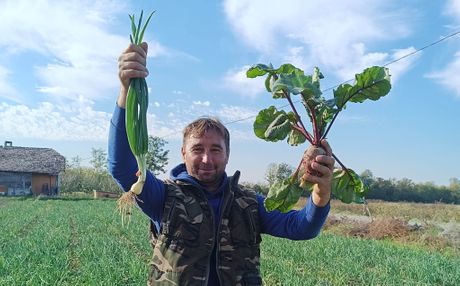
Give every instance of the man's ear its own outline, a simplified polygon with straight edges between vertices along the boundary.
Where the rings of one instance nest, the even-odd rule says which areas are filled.
[[[181,153],[183,162],[185,163],[185,149],[183,145],[181,148]]]

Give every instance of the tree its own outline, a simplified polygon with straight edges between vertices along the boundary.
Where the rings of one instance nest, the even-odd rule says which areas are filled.
[[[102,173],[107,170],[107,155],[105,151],[101,148],[92,148],[92,158],[90,162],[93,167],[98,173]]]
[[[460,191],[460,179],[453,177],[455,178],[450,178],[449,183],[450,183],[449,186],[450,190],[455,191]]]
[[[268,194],[269,190],[268,186],[266,184],[262,183],[243,182],[239,183],[242,185],[244,189],[249,189],[259,194],[265,195],[266,196]]]
[[[77,156],[65,160],[66,162],[66,169],[75,168],[79,168],[81,165],[82,159],[81,157],[77,155]]]
[[[150,171],[156,175],[166,172],[165,168],[168,163],[168,156],[169,150],[165,150],[163,149],[167,141],[159,137],[153,136],[149,136],[148,141],[148,152],[146,156],[147,167]]]
[[[265,174],[265,179],[267,180],[269,187],[273,185],[275,182],[284,180],[291,176],[294,171],[294,167],[286,163],[282,163],[278,164],[276,163],[272,163],[268,165],[267,170]]]

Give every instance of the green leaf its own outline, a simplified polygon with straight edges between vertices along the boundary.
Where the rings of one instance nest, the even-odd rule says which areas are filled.
[[[271,64],[267,65],[263,64],[259,64],[251,66],[248,70],[247,69],[246,76],[249,78],[253,78],[267,74],[269,72],[274,72],[273,67]]]
[[[305,142],[306,141],[306,137],[296,129],[292,129],[289,133],[288,138],[288,144],[290,144],[292,146],[296,146],[301,144]]]
[[[339,110],[345,109],[346,107],[346,103],[350,94],[350,89],[351,91],[352,87],[350,84],[340,84],[337,89],[333,90],[334,97],[335,103]]]
[[[332,191],[335,197],[345,203],[352,203],[350,202],[362,203],[364,197],[368,191],[368,187],[354,171],[348,168],[347,171],[339,169],[333,171]]]
[[[131,21],[131,26],[132,34],[130,36],[130,40],[132,44],[135,44],[134,40],[136,36],[136,31],[135,18],[134,13],[133,15],[129,15],[129,17]]]
[[[374,100],[374,101],[388,94],[391,88],[390,77],[389,72],[387,68],[375,66],[370,68],[365,69],[362,73],[355,75],[356,81],[353,87],[349,90],[348,95],[349,101],[353,102],[357,102],[361,103],[367,99]]]
[[[135,44],[138,45],[139,45],[139,35],[141,27],[142,20],[143,16],[143,10],[141,10],[141,12],[137,27],[136,27]]]
[[[314,67],[314,71],[312,77],[312,84],[316,86],[319,90],[320,88],[320,79],[323,79],[324,77],[322,73],[320,71],[318,67]]]
[[[149,16],[147,20],[144,25],[140,34],[139,40],[139,44],[142,43],[144,33],[149,22],[152,16],[155,12],[154,10]]]
[[[289,64],[284,64],[282,65],[277,69],[274,71],[278,74],[288,74],[292,73],[296,71],[300,71],[303,75],[303,71],[299,69],[293,65],[288,63]]]
[[[292,178],[288,178],[284,180],[276,182],[271,186],[267,197],[264,202],[265,208],[269,211],[278,210],[282,212],[286,212],[292,209],[299,199],[303,191],[298,185],[297,181]]]
[[[265,82],[265,87],[268,92],[271,92],[272,91],[271,86],[271,82],[273,75],[271,74],[269,74],[266,79]]]
[[[272,92],[275,98],[278,98],[279,94],[279,91],[283,91],[287,93],[295,94],[299,94],[307,88],[308,89],[312,87],[311,80],[311,76],[306,76],[303,71],[299,69],[294,69],[290,74],[283,73],[279,74],[278,79],[273,82],[272,88]],[[316,87],[313,88],[317,89]]]
[[[255,135],[260,138],[269,141],[276,141],[284,139],[289,131],[283,129],[286,134],[283,138],[276,140],[271,140],[274,138],[269,138],[265,135],[266,131],[270,128],[274,128],[274,126],[269,126],[281,115],[285,115],[288,121],[290,119],[286,114],[286,112],[282,110],[278,111],[274,106],[270,106],[269,108],[261,110],[258,114],[254,122],[253,126]]]
[[[286,115],[283,110],[283,113],[279,114],[270,124],[264,134],[265,138],[265,140],[275,142],[281,140],[283,140],[288,134],[291,129],[291,123],[287,115]]]

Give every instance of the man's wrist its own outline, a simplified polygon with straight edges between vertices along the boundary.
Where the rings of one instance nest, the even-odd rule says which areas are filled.
[[[320,197],[319,195],[315,194],[312,195],[312,200],[315,205],[315,206],[319,207],[323,207],[327,205],[328,204],[330,200],[330,196],[327,196],[327,198],[323,196]]]
[[[120,88],[120,92],[117,101],[117,105],[121,108],[125,109],[126,107],[126,103],[127,91],[123,86]]]
[[[330,191],[328,192],[321,191],[317,185],[315,185],[312,194],[312,200],[315,205],[319,207],[323,207],[327,205],[329,202],[331,197],[331,193]]]

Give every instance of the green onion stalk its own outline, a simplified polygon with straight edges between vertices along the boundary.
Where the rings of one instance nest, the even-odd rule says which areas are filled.
[[[130,148],[137,161],[138,169],[136,173],[137,181],[132,185],[130,190],[122,195],[118,202],[118,207],[122,217],[122,224],[124,224],[124,216],[132,214],[132,208],[137,197],[142,191],[146,178],[147,168],[146,157],[148,150],[147,114],[148,102],[148,88],[145,78],[133,78],[130,82],[126,102],[126,115],[125,119],[126,125],[126,131]],[[130,36],[131,43],[139,46],[142,42],[143,36],[146,28],[154,12],[152,12],[141,29],[143,13],[141,10],[140,18],[136,27],[134,15],[130,15],[132,32]]]

